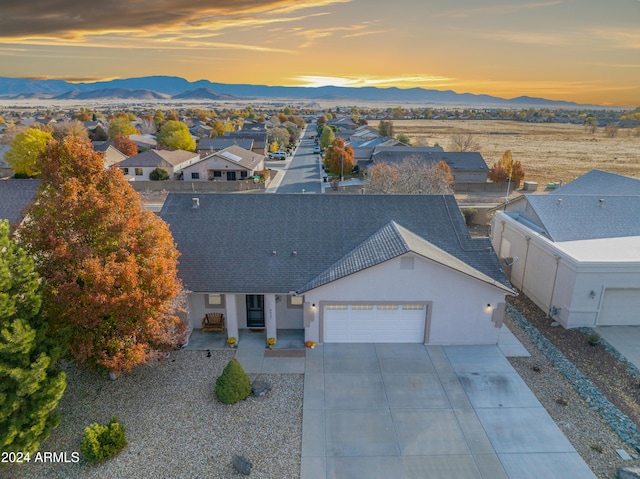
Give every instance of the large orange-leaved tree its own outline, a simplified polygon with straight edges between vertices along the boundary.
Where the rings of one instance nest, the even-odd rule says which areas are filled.
[[[43,309],[50,326],[50,333],[66,343],[69,352],[78,362],[119,374],[159,355],[163,351],[176,346],[184,327],[171,310],[171,302],[180,291],[181,285],[177,277],[177,250],[167,225],[156,215],[143,208],[140,197],[127,182],[119,169],[105,170],[101,155],[93,150],[90,143],[70,136],[60,141],[51,141],[46,152],[41,158],[41,186],[34,202],[28,210],[25,221],[17,233],[24,247],[35,259],[38,272],[45,280]]]

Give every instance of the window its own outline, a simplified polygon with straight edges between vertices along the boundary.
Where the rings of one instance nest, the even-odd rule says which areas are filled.
[[[129,168],[126,167],[122,168],[122,170],[124,175],[128,175],[129,173]]]
[[[303,296],[297,296],[289,295],[288,298],[288,308],[303,308],[304,298]]]
[[[384,304],[380,305],[381,304],[377,305],[377,307],[378,310],[396,310],[398,309],[398,305],[394,304]]]
[[[191,179],[196,180],[200,179],[200,175],[199,172],[192,172],[191,175]]]
[[[247,171],[241,171],[240,173],[240,177],[244,179],[247,178]]]
[[[222,172],[220,171],[215,171],[214,169],[213,173],[213,177],[216,178],[221,178],[222,176]]]
[[[373,305],[369,304],[355,304],[351,306],[351,309],[355,311],[356,310],[371,310],[373,309]]]
[[[335,305],[326,305],[325,308],[327,310],[345,310],[347,309],[347,305],[333,304]]]
[[[208,293],[210,294],[205,294],[205,308],[221,308],[225,306],[224,295],[218,294]]]
[[[135,175],[138,176],[142,176],[143,174],[143,169],[139,167],[136,167],[135,170]]]
[[[402,307],[403,310],[422,310],[424,309],[424,305],[420,304],[403,304]]]

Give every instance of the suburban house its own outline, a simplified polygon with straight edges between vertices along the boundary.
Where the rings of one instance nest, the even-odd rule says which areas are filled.
[[[223,313],[228,337],[238,337],[238,329],[264,329],[265,337],[276,337],[280,329],[304,329],[305,340],[321,343],[346,342],[385,342],[439,344],[496,344],[503,317],[506,295],[514,293],[487,238],[471,238],[453,195],[242,195],[170,193],[159,215],[169,224],[180,254],[179,275],[188,291],[189,318],[192,328],[199,328],[206,313]]]
[[[360,168],[366,168],[378,164],[397,165],[406,160],[416,160],[432,166],[443,161],[450,167],[455,183],[487,183],[489,168],[480,152],[444,152],[440,146],[428,147],[390,146],[377,146],[374,150],[370,162],[360,162]]]
[[[35,179],[9,179],[0,181],[0,219],[9,221],[10,225],[14,227],[22,221],[24,209],[32,202],[40,185],[40,181]]]
[[[0,178],[11,177],[14,173],[10,166],[4,158],[6,152],[10,150],[10,145],[6,145],[0,144]]]
[[[221,136],[218,137],[202,139],[197,143],[196,150],[198,152],[203,156],[226,148],[230,146],[236,145],[246,150],[252,151],[254,140],[249,138],[249,139],[232,138]]]
[[[243,130],[235,132],[226,132],[224,135],[225,138],[232,138],[238,140],[246,140],[250,139],[253,140],[253,144],[251,150],[255,153],[262,155],[265,155],[269,152],[267,151],[268,145],[267,132],[266,130],[255,132],[257,131],[252,131],[248,132]]]
[[[157,140],[153,135],[149,135],[131,134],[132,135],[127,135],[129,139],[137,145],[140,152],[141,151],[151,149],[157,147]]]
[[[181,174],[182,179],[186,181],[230,181],[243,180],[251,177],[255,175],[264,168],[265,157],[235,145],[232,145],[222,150],[214,152],[187,166],[182,169]]]
[[[504,210],[495,213],[491,226],[491,238],[495,249],[510,275],[511,283],[529,297],[543,310],[565,327],[620,325],[640,325],[640,202],[640,180],[597,170],[593,170],[549,194],[524,195],[505,205]]]
[[[172,179],[183,169],[199,161],[201,156],[197,153],[181,150],[169,151],[171,150],[159,150],[151,149],[121,161],[119,165],[124,174],[132,178],[132,180],[149,180],[149,174],[158,167],[166,171]]]
[[[110,168],[128,158],[126,155],[113,146],[113,140],[108,140],[110,141],[93,142],[94,150],[103,153],[104,163],[105,168]]]

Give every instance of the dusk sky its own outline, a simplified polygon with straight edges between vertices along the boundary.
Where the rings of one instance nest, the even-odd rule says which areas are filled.
[[[329,85],[421,88],[488,94],[509,98],[524,95],[606,105],[640,106],[640,0],[318,0],[102,0],[0,0],[0,76],[93,81],[153,75],[179,76],[192,81],[202,79],[217,82],[309,86]]]

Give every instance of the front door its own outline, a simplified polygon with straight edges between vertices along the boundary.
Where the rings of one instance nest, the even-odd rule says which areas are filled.
[[[264,313],[264,295],[246,295],[247,323],[247,328],[265,328]]]

